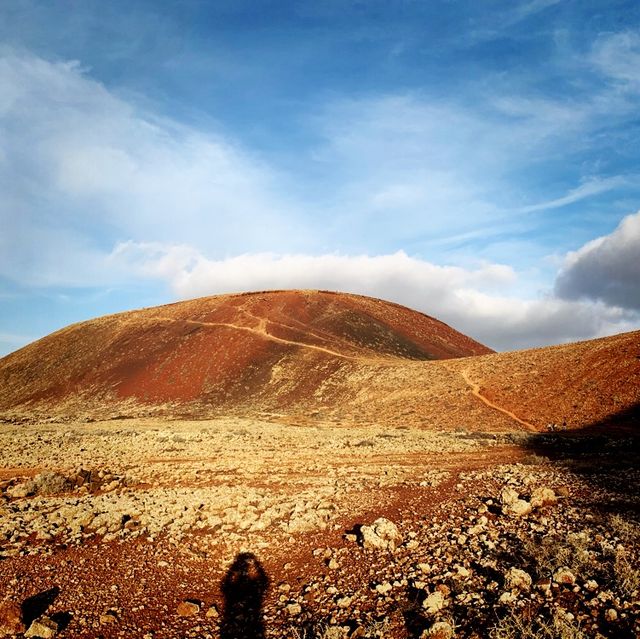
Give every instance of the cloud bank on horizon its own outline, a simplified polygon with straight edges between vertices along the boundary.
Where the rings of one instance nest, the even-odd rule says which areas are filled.
[[[40,1],[0,9],[0,355],[68,323],[110,312],[208,294],[277,288],[317,288],[348,291],[392,300],[425,312],[499,350],[558,343],[640,328],[640,132],[636,123],[640,90],[640,7],[629,1],[586,6],[576,1],[535,0],[481,9],[473,3],[354,3],[338,0],[317,6],[294,3],[269,4],[134,3],[127,12],[119,1],[98,13],[98,4],[69,5],[70,21]]]

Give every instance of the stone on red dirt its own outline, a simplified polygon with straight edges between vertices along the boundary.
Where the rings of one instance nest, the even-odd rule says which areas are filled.
[[[35,620],[34,620],[26,632],[24,636],[30,638],[51,639],[56,635],[59,629],[58,624],[49,617],[47,616],[43,616]]]
[[[505,574],[505,587],[510,590],[516,590],[527,591],[530,589],[532,582],[532,578],[526,571],[513,567]]]
[[[176,611],[179,616],[187,617],[197,615],[200,610],[200,605],[192,601],[182,601],[177,607]]]
[[[117,615],[114,611],[109,611],[104,614],[100,616],[100,623],[103,624],[112,624],[117,622]]]
[[[566,567],[562,567],[555,572],[553,576],[553,579],[556,583],[564,585],[574,585],[576,581],[576,578],[573,572]]]
[[[0,604],[0,637],[16,635],[25,631],[25,627],[22,620],[22,610],[20,604],[14,601],[5,601]]]
[[[206,618],[213,619],[217,619],[219,616],[219,612],[217,606],[213,603],[208,609],[205,615]]]
[[[438,590],[433,593],[427,596],[422,605],[423,609],[429,614],[435,614],[447,606],[448,602],[441,591]]]
[[[533,508],[537,508],[550,505],[556,505],[558,501],[555,491],[547,487],[539,487],[534,490],[531,496],[531,505]]]
[[[397,526],[388,519],[382,517],[375,520],[371,526],[362,526],[360,531],[362,538],[362,544],[365,549],[382,550],[389,550],[393,551],[402,541],[402,537]]]

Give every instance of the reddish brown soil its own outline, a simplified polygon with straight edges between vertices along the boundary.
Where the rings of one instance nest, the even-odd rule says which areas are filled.
[[[316,291],[279,291],[204,298],[104,317],[65,328],[0,360],[0,415],[7,419],[110,419],[127,416],[208,418],[223,415],[263,417],[291,425],[328,422],[339,425],[369,424],[444,429],[487,430],[544,430],[550,422],[569,429],[636,428],[640,403],[640,331],[564,346],[497,354],[435,319],[394,304],[360,296]]]
[[[0,409],[55,404],[81,396],[117,400],[132,398],[139,403],[157,405],[169,402],[187,406],[186,412],[198,412],[202,406],[212,409],[261,406],[284,407],[314,393],[345,364],[430,360],[489,353],[487,348],[434,319],[400,306],[361,296],[314,291],[285,291],[211,297],[104,317],[65,328],[0,360]],[[288,383],[286,388],[273,377],[275,366]]]

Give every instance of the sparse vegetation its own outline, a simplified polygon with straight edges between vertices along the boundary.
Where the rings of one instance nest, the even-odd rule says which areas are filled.
[[[551,619],[546,620],[539,617],[532,617],[523,612],[516,612],[512,611],[500,620],[491,630],[489,635],[490,639],[586,639],[586,635],[577,623],[560,612],[556,612]]]

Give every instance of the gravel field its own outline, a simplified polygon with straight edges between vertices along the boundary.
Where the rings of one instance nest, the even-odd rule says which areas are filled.
[[[638,637],[640,632],[639,473],[633,440],[613,440],[454,431],[446,433],[402,428],[285,425],[273,422],[231,418],[206,421],[121,420],[108,422],[0,426],[0,512],[0,635],[17,636],[174,638],[179,637],[404,638],[421,637]]]

